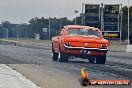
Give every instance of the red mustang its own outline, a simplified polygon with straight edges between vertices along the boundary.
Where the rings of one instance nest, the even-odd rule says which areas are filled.
[[[67,62],[69,59],[70,58],[76,57],[86,59],[88,59],[90,63],[94,63],[96,61],[97,64],[105,64],[106,60],[106,55],[108,50],[109,44],[108,40],[104,39],[100,30],[97,28],[86,26],[70,25],[66,26],[65,25],[61,32],[59,36],[53,37],[52,38],[52,50],[53,60],[55,60],[61,62]]]

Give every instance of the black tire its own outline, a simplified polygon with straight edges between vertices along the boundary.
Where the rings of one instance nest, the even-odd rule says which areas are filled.
[[[96,58],[96,63],[99,64],[105,64],[106,60],[106,56],[99,56],[97,57]]]
[[[95,61],[95,57],[89,57],[88,59],[90,64],[91,62],[93,64]]]
[[[54,48],[53,50],[53,45],[52,48],[52,60],[54,61],[58,61],[58,53],[55,53]]]
[[[52,52],[52,60],[54,61],[58,61],[58,54],[54,52]]]
[[[60,51],[58,55],[58,61],[61,62],[68,62],[69,61],[69,57],[68,54],[65,53]]]

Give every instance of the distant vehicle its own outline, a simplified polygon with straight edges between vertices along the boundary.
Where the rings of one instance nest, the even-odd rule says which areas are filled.
[[[69,58],[73,58],[74,57],[79,58],[88,59],[90,63],[94,63],[96,61],[97,64],[105,64],[106,60],[106,55],[108,50],[109,44],[108,40],[104,39],[101,32],[98,28],[86,26],[72,25],[67,25],[69,26],[64,26],[64,27],[61,32],[59,36],[53,37],[52,38],[52,50],[53,60],[61,62],[68,62]]]

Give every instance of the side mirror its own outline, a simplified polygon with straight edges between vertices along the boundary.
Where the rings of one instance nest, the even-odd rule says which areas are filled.
[[[61,29],[60,34],[61,37],[63,34],[63,29]]]
[[[62,30],[60,33],[60,36],[62,36],[63,32],[62,34]]]

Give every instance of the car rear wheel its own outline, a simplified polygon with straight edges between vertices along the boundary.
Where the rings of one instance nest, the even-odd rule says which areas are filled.
[[[96,58],[96,63],[99,64],[105,64],[106,60],[106,56],[99,56],[97,57]]]
[[[58,55],[58,61],[61,62],[68,62],[69,61],[69,57],[68,54],[64,53],[65,52],[60,51]]]
[[[95,57],[90,57],[88,58],[89,62],[90,63],[94,63],[95,61]]]
[[[52,60],[54,61],[58,61],[58,53],[54,53],[56,52],[54,50],[52,46]]]
[[[52,52],[52,59],[53,61],[57,61],[58,59],[58,54],[54,52]]]

